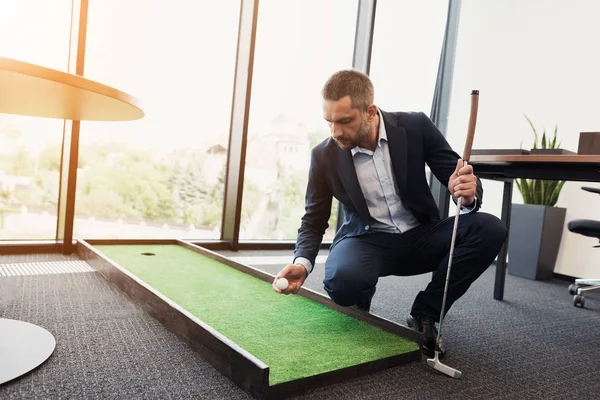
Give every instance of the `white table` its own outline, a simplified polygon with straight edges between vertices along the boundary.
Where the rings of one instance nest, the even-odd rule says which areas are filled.
[[[124,121],[141,119],[144,115],[138,100],[127,94],[111,87],[71,74],[12,59],[0,57],[0,113],[64,119],[79,121]],[[55,337],[44,328],[26,322],[0,318],[0,384],[6,383],[27,373],[38,367],[51,356],[56,346]],[[12,278],[0,278],[0,290],[2,290],[2,279]]]

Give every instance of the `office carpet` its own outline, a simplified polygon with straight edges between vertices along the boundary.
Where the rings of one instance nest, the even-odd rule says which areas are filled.
[[[448,351],[445,363],[463,371],[463,379],[454,380],[438,374],[421,363],[414,363],[300,395],[298,399],[560,399],[566,398],[595,399],[600,389],[600,295],[588,296],[585,309],[574,308],[567,292],[568,283],[562,281],[536,282],[508,275],[504,302],[492,300],[494,270],[492,266],[450,311],[444,328]],[[193,351],[95,273],[49,275],[0,277],[0,317],[19,319],[40,325],[51,331],[57,339],[57,349],[51,358],[33,373],[0,387],[0,399],[55,398],[166,399],[245,399],[250,398]],[[381,279],[372,307],[372,312],[403,324],[415,294],[427,283],[429,275],[407,278],[390,277]],[[321,281],[324,266],[317,265],[306,286],[322,292]],[[259,266],[269,273],[276,273],[282,265],[272,264]],[[18,259],[0,256],[0,263],[16,263]],[[44,256],[37,256],[34,261],[45,261]]]

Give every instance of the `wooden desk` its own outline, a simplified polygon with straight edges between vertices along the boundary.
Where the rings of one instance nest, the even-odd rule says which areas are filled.
[[[600,182],[600,155],[577,155],[573,154],[563,155],[472,155],[469,162],[473,165],[475,174],[480,178],[503,181],[504,183],[501,217],[510,233],[510,222],[513,187],[513,181],[517,178],[574,181]],[[508,237],[498,256],[494,289],[494,299],[503,300],[507,264],[506,259],[508,252]]]

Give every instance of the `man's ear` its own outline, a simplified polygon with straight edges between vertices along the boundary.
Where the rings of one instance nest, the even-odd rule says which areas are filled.
[[[366,111],[368,120],[369,120],[370,123],[376,116],[377,114],[377,107],[373,104],[372,104],[368,106]]]

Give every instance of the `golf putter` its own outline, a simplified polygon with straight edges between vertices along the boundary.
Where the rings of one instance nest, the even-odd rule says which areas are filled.
[[[442,332],[442,328],[445,311],[446,302],[453,255],[460,212],[462,203],[462,196],[457,199],[454,223],[451,242],[448,264],[441,311],[435,350],[435,355],[433,359],[427,359],[427,365],[444,374],[457,379],[462,376],[462,372],[444,364],[439,359],[439,346]],[[477,117],[479,94],[478,90],[471,91],[471,104],[470,115],[467,138],[464,149],[463,158],[463,166],[466,166],[470,156],[474,136]]]

